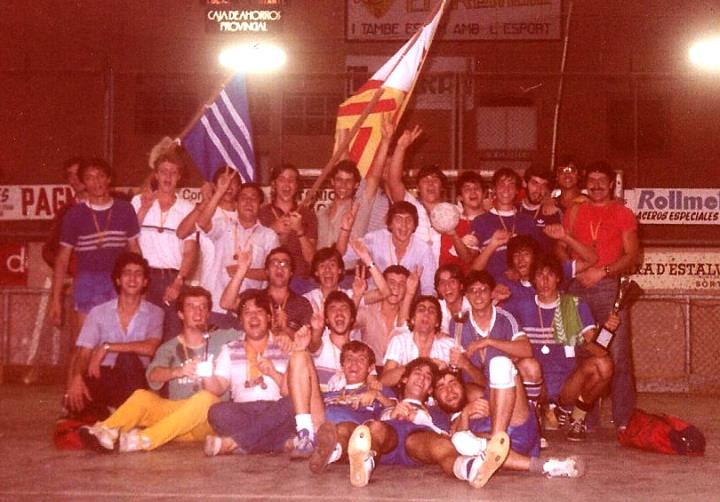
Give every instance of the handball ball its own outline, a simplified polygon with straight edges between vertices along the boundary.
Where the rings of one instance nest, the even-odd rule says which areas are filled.
[[[436,205],[432,210],[430,216],[432,225],[439,233],[446,233],[455,229],[460,219],[461,212],[457,206],[449,203],[444,202]]]

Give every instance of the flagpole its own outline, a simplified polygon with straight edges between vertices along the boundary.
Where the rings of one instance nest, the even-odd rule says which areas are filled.
[[[565,29],[565,33],[561,63],[559,80],[556,99],[553,122],[553,132],[551,148],[550,168],[555,170],[556,152],[558,139],[559,119],[562,98],[563,94],[565,70],[569,39],[569,35],[573,5],[573,1],[570,0],[568,10]]]
[[[397,119],[393,121],[396,126],[400,121],[409,102],[411,98],[423,68],[426,62],[437,29],[437,24],[430,38],[431,43],[428,47],[428,49],[425,53],[417,71],[416,76],[411,86],[396,115]],[[432,17],[434,18],[437,13],[438,9],[442,10],[438,24],[443,15],[447,5],[447,0],[442,0]]]
[[[330,159],[323,168],[320,174],[311,187],[306,193],[303,199],[300,203],[301,206],[309,206],[315,195],[335,164],[339,161],[350,143],[355,136],[367,117],[379,100],[384,89],[381,85],[375,92],[352,127],[349,134],[344,137],[338,147],[333,153]],[[410,90],[403,102],[399,111],[393,119],[394,124],[397,124],[401,115],[405,108],[405,104],[409,98],[417,82],[420,72],[429,52],[429,48],[424,55]],[[388,73],[390,76],[397,67],[420,36],[422,29],[416,31],[406,44],[405,49]],[[444,10],[447,4],[447,0],[442,0],[429,16],[423,27],[430,23],[437,14],[440,8]],[[432,38],[434,38],[435,30]]]
[[[236,76],[237,72],[235,72],[225,79],[220,87],[212,95],[205,103],[201,105],[189,123],[185,127],[180,134],[177,135],[177,139],[179,139],[186,135],[195,124],[203,115],[205,111],[206,107],[210,106],[215,100],[231,80]]]

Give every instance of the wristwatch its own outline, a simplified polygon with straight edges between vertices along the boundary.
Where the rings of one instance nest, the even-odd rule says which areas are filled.
[[[103,349],[107,352],[109,352],[111,347],[111,344],[106,342],[106,343],[103,344]]]
[[[374,262],[370,262],[370,263],[366,265],[368,271],[373,269],[376,266]]]

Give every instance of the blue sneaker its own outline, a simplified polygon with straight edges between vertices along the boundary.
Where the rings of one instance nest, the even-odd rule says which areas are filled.
[[[301,429],[293,439],[293,446],[290,452],[290,458],[294,460],[297,459],[305,459],[310,457],[313,453],[315,449],[315,444],[310,438],[310,432],[306,429]]]

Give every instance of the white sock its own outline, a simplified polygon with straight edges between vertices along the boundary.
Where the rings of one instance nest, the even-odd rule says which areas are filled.
[[[342,452],[343,454],[341,443],[337,442],[335,448],[333,452],[330,456],[328,460],[328,463],[333,463],[339,461],[342,456]]]
[[[475,459],[475,457],[465,456],[461,455],[456,458],[454,464],[453,471],[456,477],[461,480],[468,481],[468,474],[470,470],[471,464]]]
[[[296,427],[296,431],[300,431],[304,429],[308,430],[309,434],[311,440],[314,440],[315,433],[312,420],[311,414],[295,414]]]

